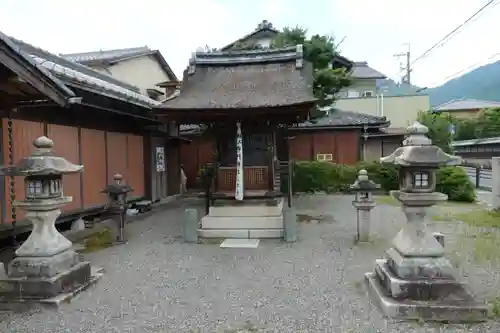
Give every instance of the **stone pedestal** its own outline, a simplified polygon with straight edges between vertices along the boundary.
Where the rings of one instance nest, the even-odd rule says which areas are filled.
[[[22,159],[16,166],[2,166],[3,173],[12,176],[24,176],[26,198],[21,201],[14,201],[13,205],[25,211],[27,219],[32,222],[33,228],[28,238],[15,253],[16,257],[9,263],[7,276],[0,278],[0,309],[6,308],[8,304],[18,308],[15,304],[31,305],[37,303],[57,305],[96,282],[102,274],[98,271],[92,271],[89,262],[80,262],[78,256],[72,248],[72,243],[57,231],[55,224],[57,217],[62,213],[59,208],[71,202],[73,198],[63,196],[62,174],[81,172],[83,166],[73,164],[60,157],[55,156],[52,150],[53,142],[44,136],[33,141],[35,148],[31,155]]]
[[[427,209],[439,202],[447,200],[447,195],[436,192],[436,170],[443,165],[455,165],[461,163],[461,158],[447,154],[427,137],[428,128],[417,122],[407,128],[407,136],[403,142],[403,146],[398,148],[390,155],[381,159],[381,163],[393,163],[399,167],[399,191],[394,191],[390,194],[402,204],[402,210],[408,222],[395,237],[385,259],[376,260],[374,272],[365,274],[369,289],[385,314],[390,317],[406,319],[418,319],[439,321],[466,322],[486,320],[488,309],[486,303],[476,301],[466,286],[455,279],[453,266],[445,257],[443,242],[426,231],[426,221]]]
[[[357,231],[356,242],[370,242],[370,234],[371,214],[371,210],[377,205],[373,202],[360,202],[354,201],[353,204],[356,209],[357,215]]]
[[[487,304],[476,301],[466,285],[455,280],[454,267],[444,256],[444,249],[440,242],[431,234],[426,231],[425,221],[427,206],[412,206],[412,197],[395,190],[394,197],[405,200],[402,208],[407,218],[408,222],[395,237],[392,243],[392,247],[386,251],[386,259],[376,260],[374,272],[365,274],[369,289],[386,316],[395,318],[458,322],[463,321],[481,321],[487,319]],[[438,200],[443,198],[443,193],[426,193],[426,200]]]
[[[189,208],[184,210],[184,214],[183,229],[184,241],[190,243],[198,243],[198,233],[197,231],[199,227],[198,211],[195,209]]]

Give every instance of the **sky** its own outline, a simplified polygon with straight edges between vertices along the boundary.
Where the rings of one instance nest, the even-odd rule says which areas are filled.
[[[342,55],[356,61],[367,61],[370,66],[392,78],[397,79],[401,61],[392,55],[407,51],[410,42],[411,57],[415,59],[485,4],[487,0],[312,0],[305,1],[289,0],[134,0],[94,0],[78,1],[56,0],[0,0],[0,31],[54,53],[69,53],[142,46],[146,45],[153,49],[159,49],[180,79],[192,52],[202,46],[221,47],[253,31],[262,20],[268,20],[277,28],[300,25],[311,33],[331,34],[339,41],[346,37],[339,48]],[[449,77],[464,69],[500,59],[500,54],[494,58],[490,56],[500,52],[500,45],[496,45],[494,31],[498,31],[499,5],[490,8],[447,43],[415,62],[412,74],[412,83],[421,87],[430,87],[440,85]]]

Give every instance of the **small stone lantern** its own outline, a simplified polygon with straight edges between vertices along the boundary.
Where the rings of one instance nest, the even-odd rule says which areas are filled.
[[[100,192],[108,194],[108,205],[107,203],[108,212],[116,223],[118,232],[117,231],[116,240],[118,242],[125,242],[125,235],[124,231],[125,223],[126,211],[128,207],[127,202],[127,194],[134,190],[128,185],[122,183],[123,177],[121,174],[115,174],[113,178],[115,183],[109,185]]]
[[[73,197],[63,196],[63,175],[82,172],[84,166],[73,164],[61,157],[55,155],[52,149],[54,143],[48,138],[43,136],[32,142],[35,148],[30,155],[22,159],[15,166],[5,166],[1,168],[3,175],[25,177],[25,188],[26,196],[24,200],[14,201],[13,205],[26,211],[26,218],[32,222],[33,228],[28,238],[15,253],[16,257],[10,262],[7,279],[1,281],[0,296],[20,299],[47,299],[80,287],[91,282],[91,271],[89,262],[80,262],[78,256],[72,248],[72,243],[57,231],[55,224],[56,219],[61,213],[61,207],[71,202]]]
[[[465,286],[454,279],[454,270],[451,264],[444,256],[444,248],[426,229],[426,215],[429,207],[448,198],[445,194],[434,192],[436,184],[436,170],[443,165],[460,164],[462,158],[447,154],[427,137],[428,128],[416,122],[407,129],[408,136],[403,142],[403,146],[397,149],[390,155],[381,159],[381,163],[392,163],[399,166],[400,190],[391,192],[391,195],[401,203],[407,222],[394,239],[385,259],[377,259],[374,272],[365,275],[372,293],[387,316],[397,318],[456,321],[466,320],[473,321],[486,319],[487,305],[475,301]]]
[[[352,205],[356,208],[357,214],[357,231],[356,242],[368,242],[370,239],[370,212],[376,205],[372,197],[372,192],[380,188],[380,185],[376,184],[368,178],[368,174],[366,170],[363,169],[359,171],[357,180],[349,188],[357,193]]]

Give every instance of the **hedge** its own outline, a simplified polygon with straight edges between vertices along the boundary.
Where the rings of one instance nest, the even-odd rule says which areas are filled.
[[[398,168],[394,165],[375,162],[361,162],[354,166],[344,165],[313,161],[315,162],[300,162],[294,163],[293,170],[293,179],[292,188],[294,192],[300,192],[311,193],[323,191],[328,193],[346,191],[355,180],[358,172],[361,168],[367,170],[370,179],[381,185],[381,189],[387,192],[398,189]],[[474,187],[470,181],[467,173],[463,168],[455,166],[441,167],[437,172],[437,178],[436,191],[447,194],[450,201],[475,202],[475,194]],[[282,182],[282,190],[285,191],[287,186],[285,179]]]

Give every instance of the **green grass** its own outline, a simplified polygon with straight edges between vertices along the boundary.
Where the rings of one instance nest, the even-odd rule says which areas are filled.
[[[494,211],[490,211],[483,209],[478,209],[477,208],[467,212],[460,212],[456,213],[450,212],[449,213],[432,216],[432,220],[437,221],[460,221],[465,223],[471,226],[477,227],[496,228],[500,228],[500,212]]]
[[[376,195],[378,196],[374,196],[374,200],[377,204],[384,205],[399,206],[402,204],[401,203],[392,197],[388,195],[379,195],[381,196]],[[444,202],[440,202],[436,205],[440,206],[449,207],[467,207],[469,204],[471,207],[475,207],[478,205],[474,203],[452,202],[454,201],[442,201]]]

